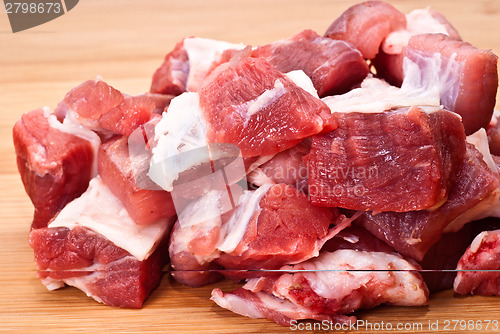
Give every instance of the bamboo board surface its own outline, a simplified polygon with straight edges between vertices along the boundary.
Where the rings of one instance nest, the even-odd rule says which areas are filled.
[[[22,113],[44,106],[54,108],[68,90],[85,80],[99,76],[118,89],[129,94],[137,94],[148,91],[152,74],[175,44],[186,36],[197,36],[258,45],[285,38],[306,28],[314,29],[321,34],[336,17],[355,1],[310,1],[284,0],[206,1],[82,0],[76,7],[62,17],[29,30],[12,34],[3,6],[0,13],[0,331],[25,333],[60,332],[124,333],[151,332],[178,333],[275,333],[298,332],[265,320],[248,319],[219,308],[208,299],[211,289],[216,286],[229,290],[232,284],[226,282],[198,289],[182,287],[166,277],[141,310],[118,309],[100,305],[74,288],[48,292],[36,278],[32,255],[27,240],[33,209],[18,177],[11,136],[12,126]],[[485,331],[486,320],[500,320],[500,297],[454,297],[450,290],[434,295],[427,307],[409,308],[385,306],[358,314],[360,318],[373,324],[390,323],[394,332],[430,332],[445,331],[446,320],[482,320],[483,329],[461,331],[450,324],[448,332],[491,332],[492,326]],[[394,0],[393,4],[405,13],[429,5],[445,14],[460,32],[463,38],[480,48],[492,49],[500,55],[500,0],[461,1],[451,0],[434,1]],[[396,330],[397,323],[409,326],[416,324],[413,330]],[[438,329],[428,326],[438,321]]]

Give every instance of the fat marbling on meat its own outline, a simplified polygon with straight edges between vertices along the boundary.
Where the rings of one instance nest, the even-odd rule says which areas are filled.
[[[409,306],[424,305],[428,302],[428,291],[421,277],[416,271],[419,267],[405,260],[362,228],[352,227],[342,231],[326,243],[319,256],[298,264],[281,267],[281,276],[267,276],[252,278],[242,287],[226,294],[217,288],[212,291],[212,300],[220,306],[245,316],[270,319],[282,325],[290,325],[290,320],[312,319],[322,321],[324,316],[328,321],[345,323],[356,321],[355,316],[349,316],[352,312],[361,308],[369,308],[384,303]]]
[[[168,258],[166,250],[169,230],[172,222],[167,219],[159,220],[155,223],[147,226],[136,225],[118,198],[114,196],[98,176],[97,177],[91,180],[89,187],[82,195],[65,206],[47,227],[33,230],[30,234],[30,244],[34,251],[39,277],[44,285],[52,290],[67,285],[75,286],[96,300],[109,305],[130,308],[139,308],[152,290],[158,285]]]
[[[292,186],[281,184],[260,186],[256,191],[248,190],[243,193],[234,209],[222,211],[224,196],[219,192],[211,192],[191,204],[181,212],[171,235],[170,250],[174,278],[187,285],[197,285],[204,284],[203,279],[199,279],[191,272],[183,272],[187,270],[197,271],[209,281],[215,277],[202,271],[209,268],[207,264],[213,262],[226,270],[221,273],[229,277],[238,279],[257,275],[253,271],[278,268],[287,263],[297,263],[318,255],[319,250],[327,240],[334,236],[334,229],[329,229],[332,219],[341,220],[339,213],[328,208],[315,207],[308,202],[307,197]]]

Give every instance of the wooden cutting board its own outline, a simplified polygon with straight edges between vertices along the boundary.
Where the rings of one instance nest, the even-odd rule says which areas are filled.
[[[300,329],[280,327],[269,321],[248,319],[219,308],[208,299],[211,289],[216,286],[228,291],[232,284],[225,282],[204,288],[192,289],[178,285],[167,277],[141,310],[118,309],[100,305],[72,287],[49,293],[36,278],[31,251],[27,239],[32,214],[32,206],[24,191],[17,172],[11,134],[13,124],[23,113],[42,106],[54,108],[67,91],[82,81],[100,76],[115,87],[132,95],[148,91],[152,74],[168,51],[183,37],[191,35],[257,45],[285,38],[303,29],[310,28],[322,33],[335,18],[355,1],[310,1],[286,0],[204,1],[84,0],[65,15],[36,28],[13,34],[2,6],[0,16],[0,290],[0,331],[28,333],[53,332],[98,332],[240,333],[273,333],[296,332]],[[395,332],[494,332],[492,323],[486,331],[487,320],[500,321],[500,297],[455,297],[450,290],[433,295],[427,307],[407,308],[385,306],[359,313],[360,319],[371,323],[374,332],[382,332],[390,324]],[[460,32],[463,38],[480,48],[490,48],[500,55],[500,2],[496,0],[459,1],[449,0],[424,2],[415,0],[393,0],[393,4],[406,13],[413,9],[429,5],[445,14]],[[453,320],[475,321],[476,327],[461,328],[462,323],[455,324]],[[398,323],[408,330],[398,330]]]

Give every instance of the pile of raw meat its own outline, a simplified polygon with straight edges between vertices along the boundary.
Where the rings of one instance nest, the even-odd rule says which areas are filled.
[[[350,7],[321,35],[307,29],[283,40],[256,47],[195,37],[185,38],[175,46],[153,76],[150,92],[135,97],[124,94],[99,79],[87,81],[70,91],[52,113],[47,107],[24,114],[14,127],[13,134],[20,176],[35,208],[29,242],[34,251],[39,277],[49,290],[71,284],[103,304],[138,309],[167,272],[184,285],[201,286],[227,278],[243,284],[233,292],[213,289],[211,299],[220,306],[250,318],[267,318],[283,325],[302,319],[354,322],[353,312],[386,303],[408,306],[426,305],[430,292],[453,288],[458,294],[500,294],[500,272],[483,270],[500,269],[500,218],[500,123],[493,111],[498,84],[497,57],[491,51],[478,49],[464,41],[442,14],[426,9],[404,14],[385,2],[371,1]],[[465,270],[442,272],[437,269]]]

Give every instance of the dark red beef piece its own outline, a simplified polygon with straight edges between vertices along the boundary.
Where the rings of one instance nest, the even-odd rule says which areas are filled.
[[[418,261],[422,260],[427,252],[440,238],[446,226],[461,214],[470,209],[489,196],[497,187],[499,183],[498,175],[492,172],[484,161],[481,154],[474,146],[468,144],[462,167],[457,176],[456,182],[451,189],[445,203],[435,210],[423,210],[398,213],[399,212],[366,213],[363,217],[361,225],[377,237],[391,246],[402,255],[414,258]]]
[[[368,66],[359,51],[347,42],[323,37],[311,30],[305,30],[287,39],[253,49],[251,56],[265,59],[280,71],[286,73],[295,70],[301,70],[310,77],[320,97],[347,92],[353,86],[360,83],[367,75],[369,71]]]
[[[46,227],[49,221],[57,213],[69,202],[83,193],[87,188],[91,177],[94,158],[94,150],[90,142],[71,134],[60,131],[50,126],[47,117],[42,109],[38,109],[23,115],[13,128],[13,137],[17,158],[17,166],[26,191],[35,208],[34,218],[32,224],[32,228]]]
[[[465,150],[465,135],[460,119],[452,113],[442,110],[428,114],[416,107],[411,107],[392,112],[367,114],[363,113],[334,113],[333,116],[338,124],[338,128],[331,132],[314,136],[311,151],[308,158],[309,180],[309,192],[312,202],[317,205],[378,212],[387,211],[403,212],[430,208],[446,199],[448,192],[456,177],[455,169],[459,168],[462,163]]]

